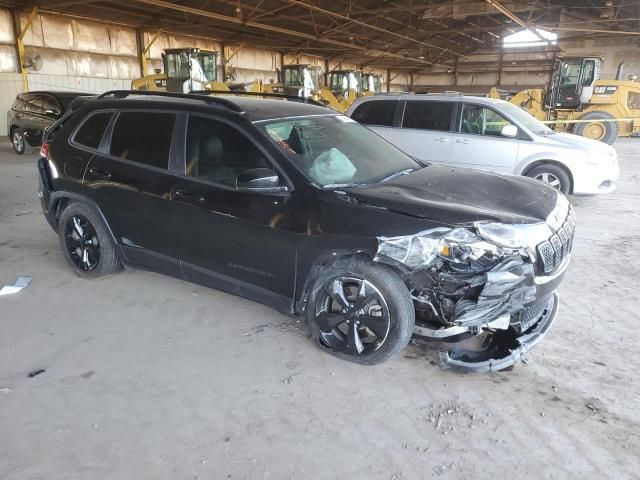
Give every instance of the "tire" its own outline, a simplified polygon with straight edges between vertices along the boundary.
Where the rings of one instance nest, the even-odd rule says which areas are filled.
[[[113,274],[119,266],[118,258],[110,235],[101,218],[88,206],[80,202],[76,202],[68,205],[61,215],[58,224],[58,231],[60,246],[65,259],[74,272],[82,278],[93,279]]]
[[[23,133],[18,128],[14,128],[11,132],[11,142],[14,149],[17,154],[21,155],[26,154],[31,154],[32,148],[28,143],[25,138]]]
[[[413,333],[415,321],[415,309],[408,289],[398,275],[389,268],[361,257],[351,257],[337,261],[322,272],[314,282],[305,312],[305,318],[313,339],[322,349],[343,359],[365,365],[371,365],[383,363],[394,357],[406,347]],[[348,310],[341,308],[346,304]]]
[[[610,145],[614,143],[619,133],[619,126],[618,122],[612,121],[604,121],[606,122],[583,123],[577,123],[573,131],[574,134],[601,141]],[[579,120],[615,120],[615,116],[603,111],[591,111],[582,116]]]
[[[568,173],[563,168],[551,163],[546,163],[532,168],[525,176],[536,179],[548,184],[566,195],[570,193],[571,189],[571,179]]]

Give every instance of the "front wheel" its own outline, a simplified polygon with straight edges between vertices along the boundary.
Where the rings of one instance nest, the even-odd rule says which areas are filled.
[[[565,194],[569,194],[571,187],[571,180],[568,173],[562,168],[553,164],[544,164],[536,167],[529,171],[526,175],[527,176],[543,182]]]
[[[311,330],[313,339],[325,350],[344,359],[358,363],[371,365],[385,362],[392,358],[405,348],[409,341],[413,332],[415,320],[415,311],[408,289],[399,277],[390,269],[362,258],[342,259],[323,272],[315,282],[306,310],[306,320]]]

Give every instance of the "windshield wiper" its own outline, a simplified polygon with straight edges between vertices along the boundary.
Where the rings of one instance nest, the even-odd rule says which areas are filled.
[[[362,186],[366,186],[368,184],[364,183],[338,183],[336,184],[328,184],[323,186],[322,188],[325,189],[350,188]]]
[[[400,176],[405,175],[414,171],[416,170],[412,168],[411,168],[396,172],[380,180],[380,184],[381,183],[391,180]]]

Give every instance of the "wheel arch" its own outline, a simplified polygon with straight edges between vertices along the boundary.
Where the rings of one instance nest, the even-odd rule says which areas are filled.
[[[570,180],[570,184],[569,193],[573,195],[574,183],[574,178],[572,173],[570,169],[564,164],[556,160],[546,159],[539,159],[541,160],[536,160],[526,165],[522,170],[521,176],[527,176],[530,171],[537,167],[542,165],[549,164],[554,165],[562,169],[568,175]]]
[[[126,263],[127,258],[120,244],[117,240],[106,218],[97,203],[93,200],[83,195],[74,192],[64,191],[54,191],[51,195],[47,212],[55,226],[57,232],[59,228],[59,220],[62,213],[70,204],[77,202],[83,204],[93,211],[103,222],[108,233],[119,256]]]
[[[311,294],[315,281],[325,269],[351,262],[357,261],[358,259],[366,261],[374,262],[372,253],[356,250],[337,250],[333,251],[326,251],[319,255],[306,272],[300,272],[300,277],[304,277],[301,288],[296,290],[294,302],[294,313],[303,313],[306,307],[307,302]]]

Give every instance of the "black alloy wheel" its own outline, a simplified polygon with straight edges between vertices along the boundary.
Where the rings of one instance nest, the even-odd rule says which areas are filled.
[[[67,221],[64,227],[64,239],[65,247],[71,260],[78,269],[87,272],[94,270],[98,265],[100,261],[100,246],[97,233],[95,228],[87,218],[82,215],[77,214],[70,217]]]
[[[325,284],[325,288],[319,293],[316,299],[315,321],[319,331],[319,340],[327,347],[337,352],[352,356],[366,355],[379,349],[387,339],[391,326],[389,310],[385,299],[380,291],[368,280],[352,277],[337,277]]]

